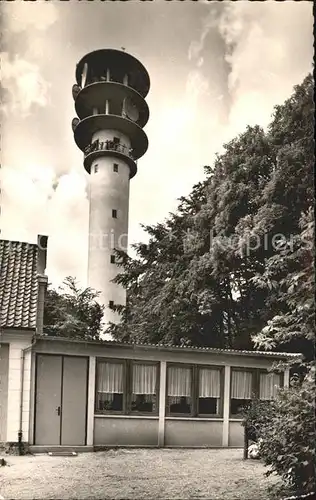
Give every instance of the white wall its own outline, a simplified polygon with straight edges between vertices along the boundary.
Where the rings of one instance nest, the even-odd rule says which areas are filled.
[[[7,333],[5,342],[9,342],[9,363],[8,386],[7,438],[6,442],[17,442],[20,423],[20,406],[21,384],[22,354],[22,350],[29,346],[31,343],[33,332]],[[28,441],[29,413],[30,389],[30,370],[31,366],[29,354],[27,354],[24,367],[24,384],[23,397],[22,428],[23,434],[22,441]]]
[[[126,299],[125,290],[121,286],[110,282],[120,271],[116,264],[112,264],[110,259],[114,248],[126,251],[128,243],[129,182],[130,169],[123,160],[108,155],[94,160],[91,165],[90,184],[89,243],[88,270],[88,285],[102,292],[99,299],[105,306],[104,322],[112,321],[116,323],[119,319],[119,315],[108,309],[109,300],[113,300],[115,303],[125,305]],[[130,143],[129,139],[118,132],[112,131],[100,131],[92,137],[101,141],[111,139],[115,136],[120,137],[121,143],[129,147]],[[117,210],[117,218],[112,218],[112,209]],[[118,164],[118,172],[113,171],[113,163]]]

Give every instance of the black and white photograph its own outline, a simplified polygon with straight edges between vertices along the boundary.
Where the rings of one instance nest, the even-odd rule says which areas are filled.
[[[315,374],[314,197],[315,136],[313,1],[185,0],[0,0],[0,500],[157,500],[311,500],[315,495]]]

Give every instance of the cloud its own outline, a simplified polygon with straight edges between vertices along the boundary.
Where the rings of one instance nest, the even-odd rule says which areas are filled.
[[[37,0],[35,3],[31,2],[19,1],[11,2],[7,5],[5,4],[1,6],[4,15],[5,27],[7,29],[13,33],[18,33],[29,29],[33,30],[35,29],[43,32],[47,30],[51,25],[55,23],[58,17],[58,12],[56,7],[53,2],[45,2],[41,0]]]
[[[45,106],[48,101],[48,96],[49,84],[43,78],[40,73],[39,67],[35,64],[31,63],[24,59],[16,56],[11,60],[8,53],[4,52],[0,53],[1,61],[1,85],[5,92],[5,101],[1,107],[2,111],[7,115],[13,112],[21,113],[23,118],[30,113],[32,105]]]
[[[215,30],[224,42],[222,56],[228,69],[225,80],[221,81],[221,88],[226,91],[222,104],[228,106],[225,129],[218,139],[223,142],[244,130],[247,125],[259,124],[264,127],[270,122],[274,106],[283,102],[291,94],[294,85],[299,84],[312,68],[313,50],[313,26],[312,7],[310,2],[223,2],[221,10],[210,8],[209,14],[204,19],[199,39],[191,42],[187,58],[195,64],[194,77],[196,82],[208,80],[200,68],[200,59],[204,61],[204,67],[215,52],[212,46]],[[215,85],[210,78],[209,94],[214,95]],[[196,85],[196,92],[205,92],[206,82],[205,85]],[[187,79],[192,79],[192,71]]]
[[[24,164],[17,166],[3,166],[0,171],[1,193],[1,238],[31,242],[35,242],[38,234],[45,234],[49,236],[48,271],[50,279],[54,284],[58,284],[68,275],[76,274],[79,280],[86,281],[86,273],[87,245],[88,223],[88,202],[86,192],[86,183],[83,176],[74,171],[57,178],[52,168],[47,166]]]

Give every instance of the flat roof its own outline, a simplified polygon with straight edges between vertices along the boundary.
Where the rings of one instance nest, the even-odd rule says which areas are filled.
[[[184,346],[162,344],[162,343],[157,344],[130,342],[121,342],[113,340],[97,340],[99,341],[75,339],[64,337],[48,336],[50,335],[35,335],[34,338],[36,341],[65,342],[77,344],[102,345],[102,346],[124,348],[130,349],[153,350],[163,350],[175,352],[177,351],[198,352],[207,352],[215,354],[225,354],[260,357],[267,357],[279,359],[290,358],[300,358],[304,355],[300,353],[290,353],[282,352],[247,350],[241,350],[206,347]]]

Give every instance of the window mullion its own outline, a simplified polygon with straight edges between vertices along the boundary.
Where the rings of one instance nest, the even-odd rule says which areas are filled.
[[[130,396],[131,386],[130,378],[131,372],[131,361],[127,360],[126,359],[125,366],[125,393],[124,397],[125,409],[124,413],[126,414],[130,414],[130,408],[131,394]]]
[[[198,376],[199,374],[199,369],[197,365],[193,365],[192,375],[193,377],[192,401],[192,414],[195,418],[198,414],[198,404],[199,386],[198,388],[199,382]]]

